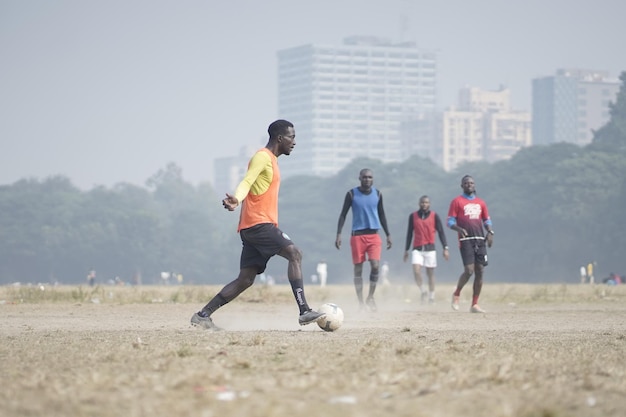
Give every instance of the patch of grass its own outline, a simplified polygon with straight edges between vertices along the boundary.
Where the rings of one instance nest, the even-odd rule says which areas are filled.
[[[243,360],[239,360],[237,361],[236,361],[233,367],[237,369],[249,369],[252,367],[250,363],[250,362]]]
[[[259,335],[256,335],[251,339],[250,344],[252,346],[260,346],[265,344],[266,340],[262,335],[258,334]]]
[[[569,284],[562,283],[560,284],[488,284],[483,287],[483,298],[489,302],[513,304],[568,303],[578,303],[595,302],[601,300],[610,302],[619,300],[626,301],[626,285],[614,286],[609,286],[602,284],[591,285]]]
[[[45,285],[12,285],[0,286],[0,304],[85,303],[95,302],[105,304],[145,304],[164,303],[187,304],[205,304],[223,287],[220,285],[184,285],[160,286],[156,285],[128,286],[99,285],[92,287],[83,285],[71,286],[67,285],[53,286]],[[482,298],[485,303],[518,304],[562,303],[611,302],[626,302],[626,285],[609,286],[602,284],[591,285],[569,284],[495,284],[487,283],[483,288]],[[256,283],[237,298],[237,302],[267,304],[293,303],[293,295],[289,284],[269,286]],[[350,284],[343,286],[328,286],[324,288],[310,286],[306,288],[308,298],[319,303],[337,301],[352,295],[353,288]],[[398,291],[390,291],[385,303],[405,303],[406,294]],[[410,332],[409,326],[403,326],[400,332]],[[395,290],[403,286],[391,287]]]
[[[403,346],[399,347],[396,347],[395,351],[396,355],[407,355],[411,353],[413,349],[411,346]]]
[[[188,357],[193,355],[193,351],[190,346],[186,345],[184,345],[180,347],[179,348],[176,352],[176,356],[181,358]]]
[[[524,417],[559,417],[562,415],[557,412],[553,410],[545,409],[544,410],[540,410],[531,412],[527,414],[524,414]]]
[[[549,301],[550,296],[549,291],[547,286],[542,286],[535,288],[530,297],[530,300],[536,302],[542,302]]]

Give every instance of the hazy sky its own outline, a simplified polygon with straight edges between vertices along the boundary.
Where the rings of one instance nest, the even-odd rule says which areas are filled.
[[[182,167],[185,180],[195,183],[213,178],[213,158],[237,154],[242,145],[264,145],[267,125],[277,117],[277,51],[310,43],[337,44],[350,35],[367,35],[416,41],[420,47],[439,51],[440,107],[455,104],[458,89],[466,85],[495,90],[502,84],[510,87],[515,108],[530,111],[531,78],[553,74],[557,68],[574,67],[609,70],[614,77],[626,69],[626,3],[622,0],[528,0],[515,2],[508,0],[320,0],[308,1],[286,0],[168,0],[0,0],[0,185],[10,184],[20,179],[65,175],[83,189],[122,182],[144,185],[145,180],[172,161]]]

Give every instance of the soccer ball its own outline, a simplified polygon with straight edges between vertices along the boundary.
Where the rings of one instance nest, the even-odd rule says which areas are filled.
[[[322,330],[331,332],[336,330],[340,328],[343,322],[344,318],[344,313],[340,307],[333,303],[326,303],[321,306],[317,311],[321,313],[326,313],[326,316],[318,320],[317,323]]]

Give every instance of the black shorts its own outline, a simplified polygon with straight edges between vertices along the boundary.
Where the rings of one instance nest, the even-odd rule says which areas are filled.
[[[283,248],[293,244],[290,238],[278,228],[272,224],[268,223],[262,223],[240,231],[240,235],[243,245],[240,261],[240,269],[253,267],[257,267],[257,274],[264,272],[269,259],[280,252]]]
[[[462,260],[464,266],[475,264],[486,266],[488,265],[487,247],[484,239],[469,239],[467,240],[462,240],[460,243],[460,251]]]

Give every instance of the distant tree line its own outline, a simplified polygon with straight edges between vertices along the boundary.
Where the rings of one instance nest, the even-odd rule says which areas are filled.
[[[374,173],[374,186],[382,191],[394,247],[382,255],[390,264],[392,281],[410,282],[410,265],[401,263],[409,214],[417,209],[419,196],[430,195],[433,209],[445,220],[449,201],[461,192],[460,181],[463,174],[471,174],[476,180],[478,194],[487,201],[496,233],[486,276],[486,281],[515,282],[579,282],[578,269],[585,264],[596,261],[596,280],[612,272],[626,274],[626,235],[623,231],[623,213],[626,206],[626,75],[625,71],[620,77],[622,85],[616,102],[611,104],[609,122],[595,133],[593,142],[585,148],[563,143],[522,149],[512,159],[491,164],[480,162],[465,164],[453,172],[446,172],[428,159],[415,156],[401,163],[385,163],[370,159],[356,159],[335,176],[326,179],[310,176],[291,177],[283,181],[279,203],[280,226],[304,252],[303,269],[307,282],[319,260],[325,259],[329,266],[329,283],[348,283],[353,281],[349,245],[339,251],[333,247],[338,217],[346,191],[358,184],[358,173],[361,168],[371,168]],[[110,188],[98,187],[88,191],[79,190],[66,178],[26,179],[0,187],[0,283],[39,282],[83,283],[89,269],[96,269],[99,283],[119,276],[125,282],[157,283],[163,270],[183,274],[185,283],[223,284],[235,277],[238,271],[241,243],[236,232],[238,213],[225,212],[220,203],[224,190],[215,191],[209,184],[192,185],[184,180],[180,168],[171,163],[148,180],[145,187],[121,183]],[[452,257],[448,263],[439,257],[438,280],[454,282],[461,271],[455,233],[446,229]],[[279,281],[286,279],[286,260],[272,260],[267,271]],[[343,233],[346,241],[351,223],[349,218]]]
[[[65,177],[53,177],[42,181],[22,180],[0,189],[0,282],[46,282],[77,283],[84,282],[88,271],[94,269],[99,283],[119,277],[122,281],[132,283],[150,283],[159,282],[161,272],[173,272],[183,275],[184,281],[211,282],[210,277],[228,273],[232,266],[222,260],[236,249],[238,237],[233,229],[236,219],[229,215],[214,201],[218,199],[210,185],[193,186],[183,180],[180,168],[172,163],[146,181],[146,188],[121,183],[111,188],[98,187],[86,192],[78,189]]]

